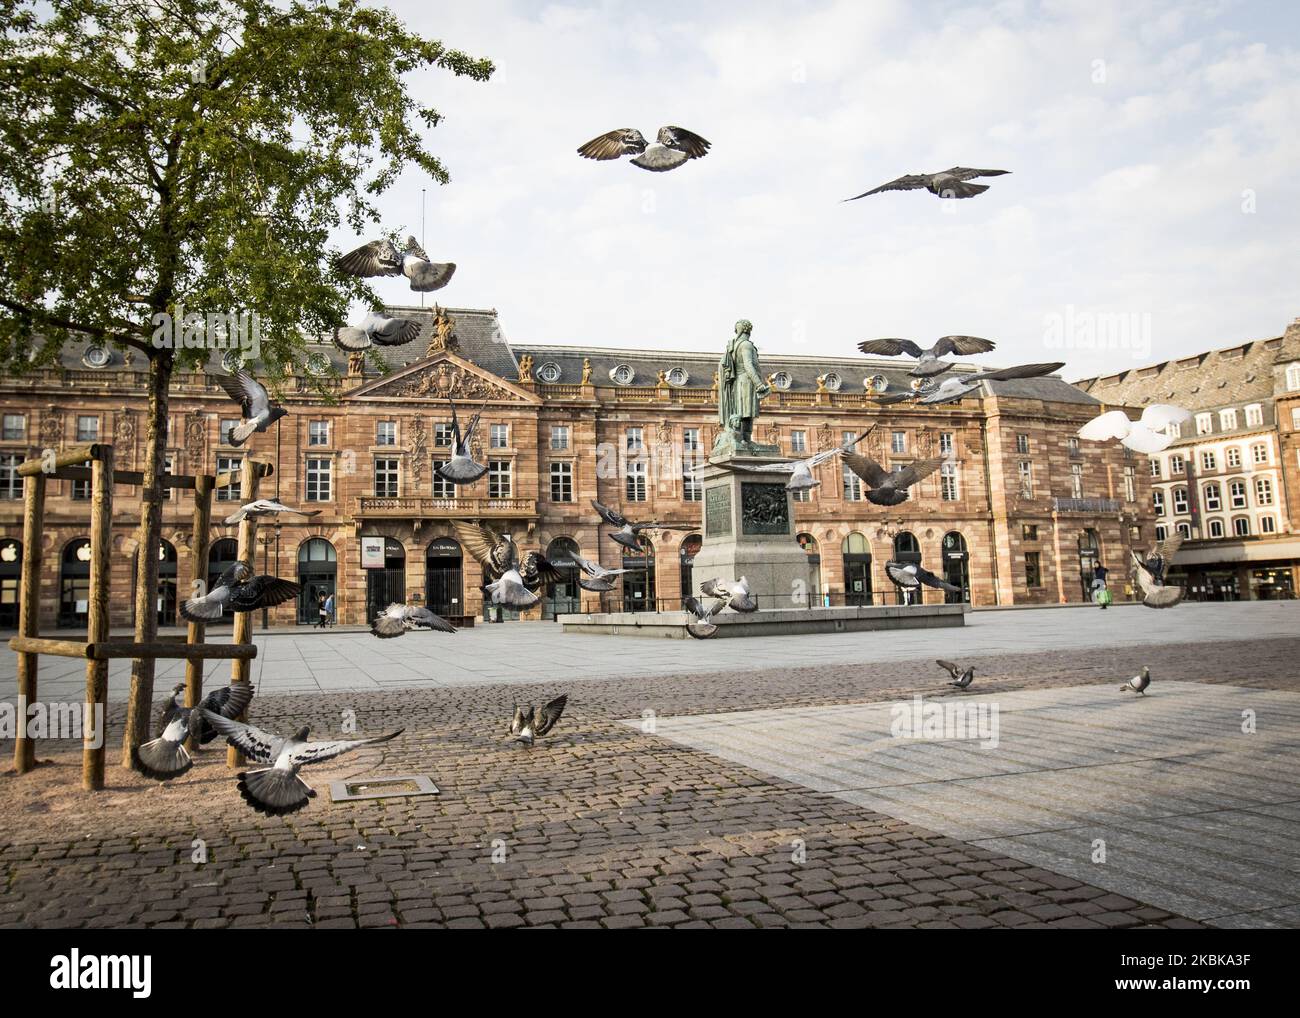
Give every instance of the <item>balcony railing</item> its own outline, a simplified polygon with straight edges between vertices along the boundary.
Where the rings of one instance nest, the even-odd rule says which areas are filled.
[[[356,517],[405,518],[498,517],[536,516],[536,499],[527,498],[447,497],[416,497],[359,497]]]
[[[1053,498],[1053,510],[1060,513],[1117,514],[1121,509],[1121,502],[1113,499],[1083,498]]]

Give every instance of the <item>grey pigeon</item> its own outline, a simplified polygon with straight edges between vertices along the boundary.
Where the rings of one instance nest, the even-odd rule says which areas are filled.
[[[576,152],[583,157],[596,160],[612,160],[627,155],[635,156],[629,161],[635,166],[653,172],[664,172],[678,167],[690,160],[701,158],[708,153],[711,143],[697,134],[676,126],[660,127],[654,144],[649,144],[638,129],[627,128],[610,131],[580,146]]]
[[[430,292],[446,286],[457,268],[454,263],[433,263],[412,235],[407,237],[405,249],[399,251],[391,241],[385,239],[368,243],[340,257],[335,264],[339,270],[349,275],[364,277],[404,275],[409,281],[412,291]]]
[[[483,589],[493,604],[515,607],[529,607],[539,600],[537,592],[547,583],[565,579],[541,552],[531,550],[521,556],[511,534],[498,534],[480,525],[453,519],[452,524],[459,540],[482,565],[485,582]]]
[[[371,633],[377,637],[386,639],[400,637],[412,629],[420,628],[455,634],[455,627],[432,611],[422,606],[399,603],[393,603],[377,615],[371,626]]]
[[[1145,696],[1145,691],[1149,685],[1151,680],[1149,668],[1144,665],[1138,674],[1131,678],[1120,687],[1120,691],[1126,691],[1135,692],[1141,695]]]
[[[205,596],[187,599],[180,607],[180,614],[190,622],[207,623],[220,618],[225,610],[233,612],[246,612],[277,605],[298,596],[301,590],[300,584],[267,575],[254,575],[251,568],[240,560],[225,570]]]
[[[909,355],[917,359],[918,363],[909,373],[914,376],[926,376],[937,375],[952,367],[951,363],[939,359],[953,353],[965,356],[988,352],[994,349],[996,345],[993,341],[977,337],[961,335],[943,336],[931,347],[927,349],[908,339],[890,338],[863,341],[858,344],[858,350],[867,354],[889,356]]]
[[[241,446],[254,432],[265,432],[270,425],[286,415],[287,411],[283,407],[273,404],[266,388],[245,371],[240,371],[232,375],[218,375],[215,380],[240,406],[243,419],[240,424],[233,426],[224,438],[230,445]]]
[[[358,326],[336,328],[333,341],[341,349],[351,352],[359,352],[368,349],[373,345],[386,346],[404,345],[417,338],[421,330],[421,324],[415,319],[391,317],[376,311],[370,311]]]
[[[696,622],[687,623],[686,628],[688,634],[695,639],[706,639],[714,635],[718,627],[712,621],[713,616],[720,610],[725,607],[725,601],[713,599],[707,608],[698,599],[689,595],[683,602],[685,610],[695,617]]]
[[[858,444],[874,429],[873,425],[850,441],[842,445],[818,453],[813,456],[788,462],[765,465],[744,464],[732,461],[731,468],[753,472],[788,473],[792,475],[786,485],[787,490],[795,491],[808,490],[822,483],[813,477],[811,470]]]
[[[238,523],[247,517],[256,519],[285,512],[309,518],[319,515],[320,510],[311,510],[307,511],[294,509],[285,505],[277,500],[269,499],[259,499],[243,505],[235,512],[224,519],[226,524],[231,525]]]
[[[911,596],[923,585],[943,590],[948,593],[961,594],[961,588],[947,582],[935,574],[923,568],[918,563],[906,563],[890,560],[885,564],[885,570],[889,579],[904,592],[906,603],[911,604]]]
[[[448,399],[451,410],[451,441],[452,457],[448,462],[436,465],[434,470],[439,477],[454,485],[467,485],[476,482],[488,471],[488,465],[475,462],[472,455],[472,438],[480,420],[481,410],[475,413],[463,434],[461,430],[454,402]]]
[[[887,471],[870,457],[847,451],[841,455],[849,467],[867,486],[865,497],[874,504],[891,506],[900,504],[908,499],[908,489],[938,469],[944,461],[942,457],[917,461],[898,471]]]
[[[704,596],[718,599],[727,607],[741,613],[752,613],[758,609],[757,600],[751,593],[746,577],[742,576],[735,583],[725,584],[717,579],[709,579],[701,582],[701,592]]]
[[[964,689],[970,686],[974,677],[974,670],[973,666],[963,669],[953,662],[937,658],[936,664],[951,675],[952,680],[949,684],[958,688]]]
[[[641,531],[649,529],[672,530],[676,531],[697,529],[693,527],[687,527],[664,524],[658,521],[649,521],[642,523],[632,523],[619,512],[592,498],[591,504],[601,518],[611,526],[620,528],[616,533],[609,535],[615,542],[628,549],[639,553],[641,549],[638,539]]]
[[[582,589],[593,592],[607,592],[613,589],[613,577],[632,571],[624,568],[609,569],[597,562],[592,562],[576,554],[571,554],[574,564],[587,576],[578,578],[578,584]]]
[[[1132,574],[1135,585],[1142,596],[1142,604],[1153,609],[1163,609],[1175,606],[1182,600],[1184,590],[1181,586],[1169,585],[1159,581],[1143,559],[1136,552],[1132,552]],[[1164,565],[1158,565],[1159,573],[1163,575]]]
[[[553,729],[560,719],[567,703],[567,695],[561,695],[537,710],[531,705],[522,708],[515,704],[509,732],[515,741],[530,748],[534,743],[535,739],[546,735]]]
[[[1064,366],[1064,361],[1021,365],[969,374],[961,374],[946,378],[931,390],[918,392],[915,398],[917,403],[929,405],[956,402],[979,388],[979,383],[986,380],[993,381],[1045,376]]]
[[[241,772],[237,775],[240,794],[253,809],[266,815],[286,815],[301,809],[317,793],[297,775],[301,767],[320,763],[366,746],[386,742],[401,734],[402,729],[380,737],[366,739],[308,742],[309,727],[304,725],[288,738],[203,710],[204,718],[237,749],[252,761],[268,765],[263,769]]]
[[[996,169],[978,169],[955,166],[947,170],[928,174],[911,174],[903,176],[845,201],[849,201],[891,190],[910,190],[923,188],[940,198],[955,199],[968,198],[987,190],[989,185],[972,184],[967,182],[978,177],[1005,175],[1011,171]]]
[[[134,768],[147,777],[161,781],[171,779],[187,772],[194,764],[184,744],[190,736],[201,744],[207,744],[219,734],[203,717],[204,709],[226,718],[236,718],[246,709],[253,697],[253,687],[247,682],[238,682],[212,690],[200,701],[198,710],[184,706],[186,686],[183,682],[175,685],[159,724],[161,731],[157,738],[132,748],[131,755]]]

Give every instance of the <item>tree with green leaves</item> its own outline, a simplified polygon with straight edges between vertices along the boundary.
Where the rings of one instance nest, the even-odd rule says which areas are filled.
[[[351,1],[274,3],[260,0],[0,0],[0,368],[14,373],[52,363],[68,343],[87,342],[132,349],[148,360],[148,418],[138,539],[141,550],[159,546],[169,384],[174,372],[208,364],[214,347],[230,341],[201,326],[202,346],[156,344],[157,322],[174,322],[176,313],[257,314],[263,375],[273,389],[303,356],[305,340],[340,325],[352,301],[377,299],[363,281],[336,273],[327,237],[344,222],[359,235],[379,220],[375,201],[411,165],[444,184],[449,174],[425,145],[425,132],[440,121],[440,113],[411,96],[407,83],[426,68],[486,81],[493,65],[408,31],[393,13]],[[153,681],[152,661],[134,661],[123,760],[147,733]],[[158,557],[137,555],[135,640],[146,643],[155,637]]]

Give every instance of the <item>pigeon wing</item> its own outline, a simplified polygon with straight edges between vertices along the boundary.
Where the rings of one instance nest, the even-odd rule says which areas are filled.
[[[375,341],[381,345],[388,346],[397,346],[406,344],[417,338],[421,330],[420,323],[413,319],[392,318],[386,320],[384,326],[375,333]]]
[[[290,754],[290,763],[297,767],[319,763],[339,756],[365,746],[390,741],[402,733],[405,729],[399,729],[386,735],[360,740],[337,740],[306,743],[293,749]]]
[[[1184,539],[1182,534],[1176,531],[1167,536],[1164,540],[1158,543],[1155,550],[1163,559],[1167,567],[1178,552]]]
[[[1078,436],[1084,440],[1093,441],[1103,441],[1109,439],[1121,439],[1127,436],[1131,429],[1132,423],[1124,412],[1120,410],[1114,410],[1102,414],[1085,423],[1078,431]]]
[[[851,201],[886,191],[897,190],[910,190],[928,186],[930,179],[929,175],[919,174],[908,174],[844,201]]]
[[[534,733],[538,736],[546,735],[559,721],[567,703],[567,695],[561,695],[535,711],[534,716]]]
[[[980,177],[1010,174],[1011,171],[996,169],[984,169],[968,168],[955,166],[946,171],[941,175],[952,177],[964,181]]]
[[[939,469],[945,460],[941,457],[917,461],[892,475],[892,485],[897,489],[910,487]]]
[[[932,572],[921,567],[917,566],[915,574],[916,578],[923,583],[934,588],[944,590],[950,593],[956,593],[960,592],[960,588],[947,582]]]
[[[205,709],[201,709],[203,718],[222,735],[226,736],[228,744],[240,750],[249,759],[265,764],[272,764],[281,751],[285,740],[281,737],[264,731],[252,725],[234,720]]]
[[[455,633],[455,627],[434,612],[424,607],[419,607],[411,609],[409,616],[412,622],[420,626],[447,633]]]
[[[886,356],[897,356],[905,353],[913,357],[920,358],[924,352],[920,346],[913,341],[907,339],[893,338],[874,339],[858,343],[858,348],[862,353]]]
[[[1173,439],[1163,433],[1152,430],[1139,423],[1132,426],[1129,432],[1119,440],[1123,446],[1134,451],[1149,455],[1161,451],[1166,448],[1172,443]]]
[[[995,345],[993,341],[977,337],[961,335],[942,336],[935,344],[932,351],[935,357],[941,357],[953,353],[965,356],[988,352],[994,349]]]
[[[591,503],[595,510],[607,524],[620,528],[628,525],[628,520],[617,511],[592,498]]]
[[[452,520],[452,526],[460,543],[469,550],[472,556],[482,565],[495,571],[496,567],[493,554],[499,540],[496,534],[480,525],[458,520]]]
[[[245,418],[251,418],[262,412],[269,410],[270,401],[267,389],[246,372],[241,371],[235,374],[216,376],[216,381],[240,406]]]
[[[639,154],[645,151],[647,143],[640,131],[636,129],[625,128],[612,130],[595,138],[579,147],[576,152],[583,157],[595,160],[607,160],[616,159],[628,154]]]
[[[987,380],[1006,380],[1022,378],[1039,377],[1050,374],[1064,366],[1064,362],[1040,362],[984,371],[968,375],[959,376],[962,382],[969,383]]]
[[[245,584],[233,589],[230,604],[231,609],[235,611],[247,611],[258,608],[273,607],[297,597],[302,588],[298,583],[267,575],[260,575],[254,577]]]
[[[254,696],[252,685],[244,680],[216,688],[207,694],[200,703],[199,707],[233,720],[244,712],[251,702]]]
[[[372,341],[369,334],[363,329],[347,326],[334,329],[334,343],[339,349],[349,352],[361,352],[371,347]]]
[[[368,243],[339,257],[336,262],[337,268],[347,274],[361,277],[384,276],[393,276],[401,273],[400,259],[394,245],[385,239]]]
[[[936,665],[943,669],[951,674],[953,678],[957,678],[960,674],[961,670],[957,664],[943,659],[936,659]]]
[[[1153,430],[1162,430],[1171,424],[1183,424],[1191,420],[1193,415],[1190,411],[1172,404],[1152,404],[1144,409],[1140,418],[1141,423]]]
[[[701,158],[708,153],[711,143],[699,135],[680,127],[669,125],[660,128],[657,135],[657,141],[664,146],[683,152],[691,159]]]
[[[877,463],[869,457],[850,451],[841,453],[845,462],[854,473],[872,487],[879,487],[887,481],[890,475]]]

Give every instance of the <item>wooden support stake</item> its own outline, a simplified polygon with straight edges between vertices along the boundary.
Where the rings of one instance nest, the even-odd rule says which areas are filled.
[[[245,457],[241,471],[241,504],[246,504],[256,499],[260,478],[269,472],[264,464]],[[237,559],[253,567],[256,545],[256,517],[249,516],[240,521],[238,533]],[[251,642],[252,626],[252,612],[238,612],[234,614],[232,642],[238,644]],[[231,683],[250,681],[251,669],[248,660],[237,660],[232,663]],[[228,746],[227,767],[234,768],[242,766],[244,762],[243,754],[233,746]],[[247,714],[246,710],[238,720],[246,720]]]
[[[66,448],[56,453],[53,449],[48,451],[51,455],[25,461],[18,466],[17,471],[19,475],[25,477],[51,473],[61,468],[71,466],[79,466],[90,460],[100,458],[104,447],[97,443],[91,443]]]
[[[91,562],[87,642],[91,644],[107,640],[109,628],[109,576],[110,572],[113,477],[114,471],[111,446],[104,446],[93,463],[91,510]],[[104,788],[106,738],[103,729],[106,717],[108,660],[89,660],[86,667],[86,702],[89,723],[83,732],[83,760],[82,785],[84,790],[93,791]]]
[[[24,528],[19,600],[18,635],[35,638],[39,631],[39,602],[46,478],[42,473],[26,475],[24,489]],[[19,653],[17,664],[18,697],[20,706],[15,744],[15,771],[21,775],[35,767],[35,744],[28,736],[26,708],[37,699],[38,657],[34,652]]]
[[[16,652],[105,661],[119,659],[144,657],[170,659],[230,660],[242,658],[252,659],[257,656],[256,644],[189,644],[179,639],[164,639],[156,642],[140,643],[129,640],[109,640],[89,643],[80,641],[14,636],[8,642],[9,647]]]
[[[207,578],[210,541],[211,507],[213,488],[213,478],[209,476],[199,476],[195,479],[191,553],[192,569],[191,597],[207,593]],[[186,690],[185,706],[194,707],[201,701],[204,672],[203,661],[189,657],[186,666],[185,676]],[[206,627],[203,623],[189,622],[187,628],[187,643],[191,645],[204,644]],[[186,741],[190,749],[194,748],[192,738]]]

